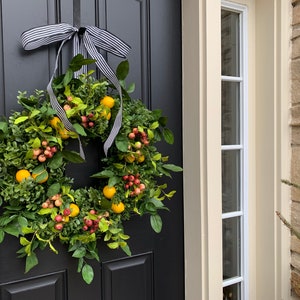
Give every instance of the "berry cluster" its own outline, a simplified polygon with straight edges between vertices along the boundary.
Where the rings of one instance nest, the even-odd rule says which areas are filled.
[[[107,218],[109,215],[108,211],[102,214],[99,214],[93,209],[89,211],[89,214],[93,216],[90,217],[86,216],[83,221],[84,221],[84,224],[82,228],[85,231],[89,231],[91,234],[95,232],[99,227],[99,223],[102,218]]]
[[[60,207],[62,205],[63,201],[61,197],[61,194],[58,194],[54,195],[50,197],[44,202],[42,204],[42,208],[53,208],[54,206],[56,207]]]
[[[37,159],[41,163],[46,161],[47,158],[52,158],[53,156],[58,150],[56,146],[49,146],[49,145],[48,141],[44,140],[43,142],[42,140],[41,146],[42,147],[33,149],[33,159]]]
[[[125,182],[125,186],[124,184],[125,190],[130,190],[130,191],[129,195],[132,197],[139,195],[140,193],[144,191],[146,187],[144,183],[141,182],[139,174],[134,175],[132,174],[128,174],[130,175],[125,175],[124,174],[123,179]]]
[[[86,116],[81,116],[81,125],[86,128],[93,128],[95,125],[94,121],[91,119],[95,116],[94,115],[93,113],[90,113]]]
[[[71,209],[69,208],[65,208],[62,214],[58,214],[54,217],[54,221],[57,223],[54,226],[55,229],[61,231],[63,228],[65,222],[66,224],[69,220],[69,216],[71,213]]]
[[[134,140],[136,140],[134,147],[138,149],[142,147],[143,145],[148,146],[149,144],[149,140],[146,132],[144,131],[138,131],[140,130],[136,127],[132,129],[132,130],[128,135],[129,139]]]

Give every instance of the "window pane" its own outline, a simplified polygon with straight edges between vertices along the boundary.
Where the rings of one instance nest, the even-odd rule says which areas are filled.
[[[223,150],[222,153],[222,211],[223,213],[235,211],[240,211],[240,186],[241,182],[240,167],[240,150]]]
[[[239,14],[231,11],[222,10],[221,15],[221,40],[222,54],[222,75],[231,76],[240,76],[239,71],[240,68],[239,63]]]
[[[223,279],[226,279],[238,276],[240,276],[240,253],[241,249],[240,248],[240,217],[233,218],[223,219]]]
[[[231,82],[223,81],[222,84],[222,145],[234,145],[240,143],[240,108],[240,82]]]
[[[241,299],[240,296],[240,283],[236,283],[238,284],[231,285],[223,288],[223,300],[236,300]]]

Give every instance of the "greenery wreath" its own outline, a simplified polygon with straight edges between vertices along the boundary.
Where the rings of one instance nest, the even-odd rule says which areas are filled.
[[[166,126],[167,117],[163,117],[160,110],[148,110],[140,100],[132,100],[129,95],[134,89],[134,83],[126,88],[125,79],[129,70],[128,62],[124,61],[117,67],[116,74],[123,90],[123,117],[122,126],[113,144],[109,150],[109,156],[100,158],[102,169],[91,177],[99,178],[98,186],[73,189],[73,179],[65,176],[66,165],[71,162],[79,163],[84,161],[77,151],[70,150],[66,147],[71,139],[81,138],[83,142],[87,144],[95,139],[106,140],[112,127],[112,122],[120,107],[120,100],[112,85],[105,79],[95,80],[92,70],[75,78],[74,74],[82,65],[92,63],[81,55],[76,55],[72,60],[65,74],[54,78],[53,89],[58,100],[76,131],[72,133],[66,129],[49,102],[49,97],[45,91],[36,90],[33,95],[27,96],[26,92],[19,92],[18,101],[22,106],[22,112],[13,112],[8,119],[2,118],[0,122],[0,244],[7,233],[18,238],[21,246],[17,252],[18,256],[26,258],[25,273],[38,264],[36,250],[48,247],[54,252],[58,253],[52,242],[57,239],[68,246],[68,250],[78,262],[78,270],[86,283],[91,283],[94,275],[93,269],[86,259],[99,259],[97,241],[100,237],[110,249],[121,248],[127,255],[131,254],[127,241],[130,237],[124,233],[123,222],[135,214],[141,215],[150,214],[150,222],[154,231],[160,233],[162,226],[162,220],[158,212],[166,207],[162,200],[174,196],[175,190],[166,192],[167,184],[158,184],[158,177],[171,176],[171,172],[182,171],[181,167],[168,163],[168,157],[162,155],[154,144],[163,139],[168,143],[173,144],[173,134]]]

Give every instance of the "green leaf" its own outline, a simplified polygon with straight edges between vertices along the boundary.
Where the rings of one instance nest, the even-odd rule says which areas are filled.
[[[53,184],[48,188],[47,195],[49,197],[53,196],[59,193],[61,188],[60,184],[59,183],[55,183]]]
[[[83,266],[84,260],[83,258],[79,258],[78,262],[77,271],[79,274],[81,271]]]
[[[180,167],[173,164],[164,164],[163,167],[164,168],[168,170],[170,170],[174,172],[180,172],[184,170]]]
[[[7,122],[3,121],[1,122],[0,123],[0,131],[2,131],[2,133],[6,134],[8,130],[8,126]]]
[[[26,245],[30,244],[30,240],[29,242],[25,237],[20,237],[20,243],[22,246],[26,246]]]
[[[30,114],[30,118],[33,118],[40,113],[40,110],[34,109]]]
[[[129,235],[123,234],[125,233],[119,233],[119,237],[124,240],[126,240],[130,238]]]
[[[169,198],[173,197],[176,192],[176,190],[173,190],[168,193],[164,195]]]
[[[57,169],[61,167],[62,167],[63,163],[63,158],[61,152],[59,152],[55,154],[50,161],[49,160],[48,167],[51,169]]]
[[[117,242],[111,242],[113,243],[108,243],[107,246],[111,249],[117,249],[119,247],[119,243]]]
[[[127,88],[127,93],[133,93],[135,90],[135,83],[131,83]]]
[[[18,224],[19,224],[21,228],[26,227],[27,227],[28,223],[27,219],[21,216],[19,216],[18,219]]]
[[[82,272],[82,277],[87,284],[90,284],[93,280],[94,276],[94,272],[92,267],[90,265],[86,264],[85,264],[82,269],[81,274]]]
[[[124,168],[124,165],[119,163],[114,163],[113,165],[115,168],[120,170]]]
[[[73,73],[74,74],[72,70],[72,69],[69,68],[69,70],[68,68],[63,79],[63,85],[66,86],[69,84],[73,77]]]
[[[39,215],[43,215],[50,214],[53,212],[53,208],[43,208],[39,210],[38,213]]]
[[[74,72],[75,72],[81,69],[82,66],[85,65],[91,64],[96,61],[92,59],[86,59],[82,54],[78,54],[72,59],[69,65],[69,68]]]
[[[82,136],[87,136],[86,131],[85,133],[84,127],[77,123],[73,124],[73,126],[78,134]]]
[[[106,232],[108,230],[109,226],[105,219],[106,218],[102,218],[99,223],[99,230],[102,232]],[[108,234],[107,232],[106,236]]]
[[[154,122],[150,125],[150,129],[154,130],[155,129],[159,127],[159,123],[160,122],[156,121]]]
[[[35,253],[33,252],[28,255],[27,255],[26,259],[25,272],[26,273],[32,269],[32,268],[38,264],[38,259]]]
[[[168,121],[167,117],[160,117],[159,120],[160,125],[164,127],[167,125],[167,119]],[[159,110],[159,114],[161,114],[161,110]],[[155,112],[157,111],[153,111],[153,113]]]
[[[15,126],[16,125],[25,121],[28,120],[29,117],[27,116],[20,116],[22,117],[18,117],[14,122]]]
[[[114,176],[114,172],[113,172],[110,170],[104,170],[100,172],[95,174],[91,175],[92,178],[108,178]]]
[[[122,246],[121,249],[129,256],[131,256],[131,251],[127,243],[125,244],[127,245]]]
[[[39,148],[41,145],[41,140],[37,137],[33,140],[32,145],[32,147],[35,148]]]
[[[80,247],[76,249],[73,254],[72,257],[79,258],[81,258],[85,256],[86,252],[86,248],[84,247]]]
[[[128,60],[124,60],[126,61],[121,62],[118,66],[116,70],[116,75],[119,80],[124,80],[127,76],[129,72],[129,64]]]
[[[110,177],[108,183],[109,186],[113,186],[120,182],[121,178],[120,180],[120,177],[114,176],[112,177]]]
[[[15,225],[17,224],[11,224],[13,225],[9,225],[4,228],[4,231],[7,233],[16,237],[19,237],[20,232],[18,226]]]
[[[33,231],[35,230],[29,227],[22,227],[21,231],[22,231],[23,234],[27,234],[35,232]]]
[[[128,142],[127,137],[123,136],[118,136],[115,141],[116,147],[122,152],[127,152],[128,148]]]
[[[160,233],[162,228],[162,220],[160,216],[156,214],[155,215],[151,215],[150,218],[150,222],[153,229],[156,233]]]
[[[104,241],[109,241],[111,239],[112,235],[112,233],[111,232],[107,232],[105,236],[104,237]],[[101,228],[100,230],[102,231]]]
[[[174,142],[174,137],[172,131],[167,128],[164,128],[162,134],[163,132],[163,136],[165,140],[168,144],[173,144]]]
[[[0,229],[0,243],[2,243],[4,239],[5,235],[5,232],[4,231]]]
[[[77,153],[78,152],[65,150],[61,152],[63,157],[67,160],[73,163],[83,163],[85,160]]]
[[[151,158],[156,161],[160,160],[162,155],[160,154],[162,153],[158,153],[156,154]]]

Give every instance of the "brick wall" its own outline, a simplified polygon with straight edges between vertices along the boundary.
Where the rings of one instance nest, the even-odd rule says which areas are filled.
[[[292,0],[291,2],[293,7],[292,14],[292,35],[291,72],[291,132],[292,159],[291,170],[291,181],[300,184],[300,0]],[[291,238],[291,282],[294,294],[299,296],[295,298],[300,300],[300,240],[293,236]],[[296,230],[300,231],[300,189],[292,189],[291,197],[292,201],[291,206],[291,224]]]

